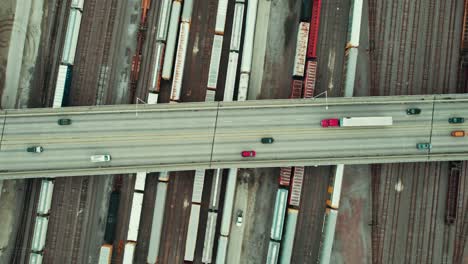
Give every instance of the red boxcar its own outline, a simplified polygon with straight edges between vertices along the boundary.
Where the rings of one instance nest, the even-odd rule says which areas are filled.
[[[307,58],[309,59],[316,58],[316,49],[317,47],[320,17],[321,5],[321,0],[313,0],[312,13],[312,14],[309,33],[309,37],[307,53]]]
[[[308,61],[306,65],[306,70],[304,88],[304,98],[312,98],[314,95],[315,85],[316,81],[317,61]]]
[[[280,170],[279,185],[282,186],[288,186],[290,185],[290,181],[291,175],[292,167],[281,167]]]
[[[293,79],[292,84],[291,90],[292,89],[290,97],[292,99],[297,99],[301,98],[302,94],[302,90],[303,82],[302,80],[297,80]]]

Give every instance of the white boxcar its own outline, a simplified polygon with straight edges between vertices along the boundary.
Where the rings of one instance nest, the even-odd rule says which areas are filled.
[[[193,0],[184,0],[183,8],[182,12],[181,21],[184,22],[191,23],[192,12],[193,8]]]
[[[297,37],[295,57],[294,61],[293,76],[297,76],[302,77],[304,76],[304,73],[308,43],[309,28],[310,24],[306,22],[300,22],[299,25],[298,33]]]
[[[195,171],[194,182],[192,196],[192,202],[195,203],[201,203],[203,190],[204,187],[205,171],[204,169],[199,169]]]
[[[132,203],[130,218],[128,231],[127,236],[127,240],[132,241],[137,241],[139,227],[141,214],[143,198],[143,193],[134,192]]]
[[[45,246],[47,230],[48,226],[48,219],[47,217],[37,216],[36,218],[34,230],[33,237],[31,245],[31,250],[37,252],[39,252],[43,250]]]
[[[328,206],[334,209],[338,209],[339,205],[340,198],[341,192],[341,188],[343,179],[344,165],[340,164],[336,166],[335,173],[334,177],[333,177],[329,187],[328,188],[329,198],[326,202]]]
[[[303,182],[304,171],[304,167],[302,166],[295,166],[294,169],[293,179],[291,185],[291,193],[289,201],[289,204],[293,206],[299,207],[300,203],[301,194]]]
[[[330,263],[333,244],[334,239],[334,235],[336,227],[337,217],[338,211],[331,209],[327,208],[325,214],[324,219],[324,223],[322,229],[322,240],[319,252],[319,264],[326,264]]]
[[[83,11],[84,1],[85,0],[72,0],[71,4],[71,8],[75,8],[80,10]]]
[[[282,237],[282,233],[284,225],[284,222],[286,211],[287,206],[288,190],[284,189],[278,189],[275,202],[273,218],[271,229],[271,239],[275,240],[280,241]]]
[[[353,1],[352,14],[352,19],[351,24],[349,27],[348,37],[348,41],[347,46],[355,47],[359,47],[359,43],[361,24],[362,14],[363,0],[355,0]]]
[[[214,102],[215,100],[216,91],[214,90],[207,89],[206,92],[205,101],[208,102]]]
[[[157,262],[157,256],[158,258],[161,236],[161,231],[162,229],[165,210],[165,206],[167,191],[167,182],[163,182],[159,181],[157,185],[155,204],[152,221],[150,238],[149,245],[149,249],[147,257],[147,263],[153,264]]]
[[[183,22],[180,26],[180,30],[179,34],[178,45],[175,64],[173,81],[172,82],[171,95],[170,100],[179,101],[182,87],[183,76],[186,57],[187,48],[189,35],[190,25],[189,23]]]
[[[221,57],[223,40],[223,36],[218,35],[214,35],[213,43],[212,47],[210,63],[208,77],[208,82],[207,87],[209,88],[216,89],[219,72],[220,61]]]
[[[267,258],[266,264],[274,264],[278,263],[278,258],[280,250],[280,243],[275,241],[269,241],[269,244]]]
[[[205,235],[203,249],[202,258],[202,262],[207,263],[211,263],[212,259],[213,248],[215,236],[216,226],[217,217],[217,213],[213,212],[208,212],[208,216]]]
[[[145,187],[146,177],[146,172],[138,172],[136,173],[135,188],[133,188],[137,191],[144,191]]]
[[[123,259],[123,264],[133,264],[134,257],[136,245],[136,242],[127,242],[125,245]]]
[[[280,263],[291,263],[294,241],[298,216],[298,210],[290,208],[289,208],[286,222],[284,235],[281,245],[282,243],[280,258]]]
[[[249,74],[245,73],[241,73],[240,75],[239,82],[239,86],[237,98],[237,101],[246,101],[247,99],[248,90],[249,78]]]
[[[221,191],[222,179],[222,169],[215,169],[214,171],[210,197],[209,209],[214,210],[218,210],[220,191]]]
[[[223,208],[223,212],[221,224],[220,229],[220,234],[224,236],[229,236],[233,210],[235,193],[236,188],[237,172],[237,168],[231,168],[229,170],[225,195]]]
[[[174,59],[174,55],[176,47],[176,42],[177,34],[179,26],[179,22],[181,9],[181,3],[175,0],[172,5],[169,28],[167,36],[166,49],[164,56],[164,60],[162,72],[162,78],[169,81],[172,75],[172,71]]]
[[[74,64],[74,61],[76,50],[80,28],[81,19],[82,15],[80,11],[75,9],[71,9],[69,14],[69,18],[68,23],[63,50],[62,57],[62,63],[72,65]]]
[[[355,80],[357,67],[358,48],[350,48],[346,51],[345,62],[345,80],[344,85],[345,91],[344,93],[345,97],[352,97],[354,93]]]
[[[109,264],[111,263],[112,255],[112,245],[107,244],[103,244],[100,249],[99,260],[99,264]]]
[[[243,21],[244,13],[244,4],[240,3],[235,3],[235,7],[232,30],[230,46],[230,50],[233,51],[239,51],[240,49],[241,40],[242,34]]]
[[[185,248],[184,259],[186,261],[193,261],[194,259],[194,255],[196,246],[198,229],[199,223],[200,209],[200,205],[196,204],[192,204],[190,213],[190,217],[188,226],[186,242]]]
[[[244,38],[243,52],[242,54],[241,67],[240,69],[241,73],[251,73],[251,66],[253,50],[254,37],[256,20],[258,3],[258,0],[249,0],[247,8],[246,17],[246,22]]]
[[[169,180],[169,172],[167,171],[162,171],[159,173],[158,180],[158,181],[163,182],[168,182]]]
[[[147,104],[157,104],[158,100],[158,96],[160,96],[156,93],[149,92],[148,95]]]
[[[160,81],[162,72],[163,62],[164,56],[165,44],[160,42],[156,42],[156,47],[153,54],[152,70],[151,77],[151,85],[149,89],[149,90],[155,92],[159,92],[160,88]]]
[[[156,39],[159,41],[165,41],[167,40],[167,36],[168,30],[171,7],[172,0],[162,0],[161,6],[160,9],[158,25],[157,35]]]
[[[62,105],[65,89],[70,78],[71,70],[70,66],[62,65],[60,65],[57,77],[55,92],[54,93],[53,108],[58,108],[62,107]]]
[[[219,0],[218,3],[217,13],[216,17],[215,30],[215,34],[218,34],[223,35],[224,33],[225,24],[227,11],[228,4],[228,0]]]
[[[235,83],[237,71],[238,61],[238,56],[239,56],[237,52],[230,52],[226,78],[224,94],[224,96],[223,100],[226,101],[233,101],[235,87]]]
[[[218,240],[218,243],[216,257],[216,264],[225,264],[227,259],[227,252],[228,242],[228,238],[224,236],[220,236]]]
[[[53,192],[54,186],[54,182],[51,180],[43,179],[41,182],[41,186],[39,199],[37,209],[37,213],[45,215],[45,214],[49,214],[50,211]]]
[[[42,264],[43,256],[41,254],[35,253],[31,253],[30,256],[29,264]]]

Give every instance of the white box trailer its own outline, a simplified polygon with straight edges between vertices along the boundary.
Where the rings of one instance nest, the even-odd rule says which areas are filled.
[[[51,180],[47,179],[43,179],[41,183],[41,186],[39,200],[37,209],[37,213],[43,215],[49,214],[51,206],[52,197],[54,186],[54,182]]]
[[[132,241],[137,241],[139,227],[141,215],[142,206],[143,198],[143,193],[134,192],[132,203],[130,218],[128,231],[127,236],[127,240]]]
[[[146,172],[138,172],[136,173],[135,188],[133,188],[137,191],[144,191],[145,187],[146,176]]]
[[[340,119],[340,126],[344,127],[348,127],[373,126],[389,126],[393,125],[393,118],[391,117],[345,117]]]
[[[191,208],[187,234],[185,249],[184,258],[185,261],[194,261],[194,257],[196,246],[198,229],[199,225],[200,207],[200,205],[196,204],[192,204]]]

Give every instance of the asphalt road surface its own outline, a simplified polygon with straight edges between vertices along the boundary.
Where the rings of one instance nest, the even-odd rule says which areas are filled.
[[[433,101],[434,96],[387,97],[359,98],[346,99],[340,98],[329,99],[325,108],[325,100],[286,100],[231,103],[191,104],[179,106],[147,106],[141,108],[137,117],[133,106],[86,108],[71,108],[58,110],[13,110],[3,115],[3,131],[0,149],[0,166],[4,171],[0,176],[14,175],[27,172],[30,177],[41,175],[53,176],[55,172],[64,175],[81,174],[89,172],[96,174],[117,170],[140,169],[155,170],[167,167],[187,168],[237,166],[249,167],[309,164],[330,164],[334,162],[363,163],[405,161],[419,161],[453,159],[465,159],[468,146],[468,142],[462,138],[449,137],[452,130],[467,129],[465,124],[449,124],[447,120],[452,116],[465,116],[468,108],[468,101],[465,95],[445,95]],[[338,118],[348,116],[393,116],[393,125],[385,127],[356,127],[322,128],[319,124],[323,118]],[[98,154],[112,154],[112,161],[105,163],[91,163],[89,157]],[[56,124],[58,116],[71,118],[74,122],[68,126],[60,126]],[[26,147],[35,145],[44,146],[44,153],[26,153]],[[254,158],[242,158],[240,152],[244,150],[256,150],[258,155]],[[432,143],[432,150],[416,150],[416,143]],[[417,107],[422,110],[420,115],[406,115],[406,108]],[[275,138],[275,144],[260,144],[260,137],[270,136]]]

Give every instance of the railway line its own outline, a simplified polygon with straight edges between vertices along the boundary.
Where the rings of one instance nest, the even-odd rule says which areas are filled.
[[[403,261],[461,263],[468,228],[460,217],[455,219],[453,225],[441,225],[438,218],[450,203],[445,201],[447,163],[409,164],[373,165],[372,188],[374,199],[372,223],[373,260],[378,263]],[[459,10],[454,0],[450,3],[438,1],[427,4],[419,0],[413,3],[398,1],[386,4],[369,0],[369,15],[371,38],[371,85],[369,92],[373,95],[410,94],[454,91],[453,73],[452,68],[458,44],[455,40]],[[120,92],[107,83],[117,75],[109,72],[114,56],[121,56],[113,51],[115,37],[113,33],[116,21],[119,17],[116,0],[99,1],[88,0],[83,14],[82,27],[76,60],[73,70],[74,81],[71,90],[70,103],[78,105],[90,105],[116,102]],[[85,244],[86,239],[92,236],[92,225],[87,221],[96,217],[96,193],[103,184],[86,177],[71,179],[57,179],[47,241],[48,249],[44,254],[44,261],[64,261],[81,262],[94,251],[94,247]],[[209,69],[213,45],[217,1],[211,0],[206,2],[195,1],[190,28],[180,99],[172,100],[183,102],[202,101],[207,92]],[[341,64],[343,48],[339,45],[344,37],[342,20],[348,15],[346,4],[325,2],[323,6],[323,17],[319,42],[319,60],[307,59],[307,69],[312,69],[310,62],[318,62],[310,76],[317,77],[317,92],[330,90],[332,95],[341,95],[341,68],[326,70]],[[169,241],[161,245],[160,261],[169,263],[182,261],[189,216],[190,193],[193,183],[193,172],[176,172],[171,175],[168,191],[163,239]],[[325,168],[318,169],[307,167],[304,185],[300,198],[298,229],[309,231],[296,234],[296,242],[301,241],[302,246],[294,248],[293,260],[299,262],[311,262],[316,260],[319,250],[317,243],[309,238],[310,234],[320,235],[320,226],[324,204],[313,200],[325,195],[326,177],[317,177],[330,172]],[[146,98],[153,68],[155,45],[155,28],[159,19],[158,4],[152,1],[153,6],[148,9],[146,38],[138,35],[135,62],[130,73],[128,98],[123,96],[121,101],[135,101],[135,97]],[[135,262],[144,261],[149,250],[147,242],[156,186],[150,184],[145,191],[145,199],[138,241],[135,251]],[[123,184],[122,207],[119,212],[118,235],[114,242],[114,260],[122,261],[127,231],[126,220],[130,213],[132,181],[125,180]],[[226,26],[216,89],[209,91],[220,96],[224,92],[231,30],[232,24],[228,22]],[[460,171],[460,180],[456,208],[458,215],[466,215],[466,161]],[[297,75],[293,82],[293,97],[300,97],[302,93],[310,97],[314,96],[315,85],[308,86],[307,78],[299,79]],[[159,102],[169,102],[174,86],[171,80],[162,80]],[[208,205],[202,202],[198,240],[203,242]],[[231,21],[234,14],[234,2],[229,2],[226,22]],[[203,252],[198,245],[194,258],[200,262]],[[406,171],[414,171],[410,183],[404,178]],[[403,192],[395,191],[395,186],[403,180]],[[407,238],[403,246],[398,244],[402,237]],[[49,102],[53,98],[49,94],[43,98]],[[448,38],[442,37],[448,26]],[[426,38],[418,39],[421,30]],[[313,199],[304,196],[313,192]],[[389,39],[399,39],[394,45]],[[423,72],[417,71],[422,62]],[[149,1],[142,1],[142,5],[149,5]],[[331,48],[328,43],[339,43]],[[438,249],[444,252],[440,258]],[[390,35],[384,34],[389,27]],[[323,71],[316,76],[317,69]],[[334,51],[325,55],[330,48]],[[429,12],[424,14],[426,5]],[[410,201],[406,209],[405,201]],[[154,179],[146,181],[155,183]]]

